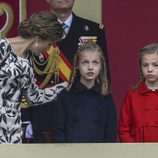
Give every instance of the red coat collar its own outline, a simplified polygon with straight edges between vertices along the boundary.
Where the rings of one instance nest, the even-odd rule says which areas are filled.
[[[150,90],[145,84],[143,81],[138,88],[139,93],[143,95],[148,95],[150,93],[157,93],[158,95],[158,89],[157,89],[154,91]]]

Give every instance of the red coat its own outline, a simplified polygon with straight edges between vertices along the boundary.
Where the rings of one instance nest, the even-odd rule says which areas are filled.
[[[152,91],[148,89],[144,83],[141,83],[138,89],[134,91],[135,90],[130,89],[127,93],[125,99],[123,103],[118,127],[120,140],[122,142],[158,142],[158,90]]]

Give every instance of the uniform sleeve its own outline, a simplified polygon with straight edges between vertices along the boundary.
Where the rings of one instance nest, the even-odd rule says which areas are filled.
[[[27,99],[31,106],[32,105],[37,105],[47,103],[54,100],[61,91],[67,86],[67,82],[63,82],[59,84],[57,84],[52,87],[47,88],[43,89],[39,89],[37,85],[35,83],[34,75],[33,70],[34,69],[30,68],[30,72],[29,75],[30,73],[29,78],[31,79],[25,82],[24,91],[24,97],[25,95]],[[25,78],[22,79],[25,80]]]
[[[65,119],[64,119],[65,117],[64,106],[63,106],[65,101],[64,100],[63,96],[62,98],[62,93],[57,100],[54,107],[53,116],[53,129],[54,141],[57,143],[64,143],[65,141]]]
[[[111,95],[110,95],[107,100],[108,107],[108,111],[106,112],[107,114],[107,118],[106,116],[107,121],[106,121],[107,123],[105,127],[106,128],[105,131],[105,136],[104,141],[107,142],[116,142],[117,132],[117,120],[116,109],[114,101]]]
[[[131,101],[130,96],[130,92],[128,91],[123,102],[122,107],[122,108],[121,112],[118,126],[119,132],[119,137],[121,142],[135,142],[134,138],[132,136],[130,130],[131,132],[131,119],[130,104],[131,104],[130,99]]]

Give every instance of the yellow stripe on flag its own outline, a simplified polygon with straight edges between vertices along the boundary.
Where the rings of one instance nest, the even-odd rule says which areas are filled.
[[[71,73],[71,71],[69,67],[68,67],[61,57],[59,57],[59,68],[60,70],[66,78],[68,81]]]

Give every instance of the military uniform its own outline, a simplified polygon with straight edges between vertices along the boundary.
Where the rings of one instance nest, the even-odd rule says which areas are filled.
[[[108,58],[107,49],[105,38],[104,26],[83,18],[79,17],[74,14],[73,13],[73,17],[72,21],[71,26],[68,33],[64,39],[57,43],[57,45],[52,45],[52,53],[54,49],[54,53],[55,51],[54,59],[58,58],[58,62],[52,67],[52,70],[54,66],[54,72],[50,70],[49,77],[47,75],[49,74],[41,74],[36,72],[38,71],[35,72],[38,84],[41,85],[46,78],[47,76],[47,85],[40,86],[43,88],[46,86],[50,86],[57,83],[62,81],[69,80],[74,55],[76,52],[79,46],[85,42],[90,39],[91,40],[95,41],[102,49],[105,55],[107,66],[106,64],[107,68],[108,79],[110,80],[109,66]],[[31,108],[23,109],[22,112],[22,117],[23,121],[25,121],[29,119],[25,117],[29,114],[29,118],[30,118],[33,126],[34,138],[35,142],[45,142],[39,138],[38,134],[42,131],[51,131],[52,119],[52,117],[53,103],[49,103],[49,104]],[[37,60],[36,58],[37,62],[34,62],[36,67],[40,71],[41,69],[41,73],[45,70],[45,64],[50,52],[46,52],[48,53],[44,53],[43,62],[42,61],[40,65],[38,59]],[[52,65],[55,61],[55,59],[52,63]]]

